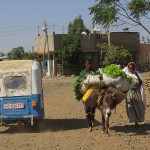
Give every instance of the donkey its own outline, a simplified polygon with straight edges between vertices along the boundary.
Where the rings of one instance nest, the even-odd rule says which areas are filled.
[[[109,119],[111,115],[111,110],[112,110],[124,99],[125,99],[126,94],[115,88],[111,87],[109,87],[109,88],[104,91],[104,90],[101,91],[100,96],[98,102],[98,109],[100,110],[102,118],[102,128],[105,133],[108,134],[109,126]]]

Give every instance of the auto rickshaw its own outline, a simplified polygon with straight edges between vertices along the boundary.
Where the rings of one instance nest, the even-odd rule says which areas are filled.
[[[10,124],[15,123],[26,123],[39,128],[44,119],[44,104],[43,97],[41,67],[39,63],[39,62],[32,60],[9,60],[7,61],[0,61],[0,124],[1,126]]]

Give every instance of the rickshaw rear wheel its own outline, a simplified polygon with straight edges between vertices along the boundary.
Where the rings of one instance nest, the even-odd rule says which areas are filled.
[[[34,127],[36,131],[41,132],[45,130],[45,123],[44,119],[36,119],[38,120],[34,120],[34,122],[33,127]]]

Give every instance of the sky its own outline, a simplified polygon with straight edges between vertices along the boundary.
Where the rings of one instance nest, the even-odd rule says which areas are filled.
[[[85,25],[87,28],[92,29],[92,15],[89,15],[89,9],[87,9],[95,4],[95,0],[0,0],[0,51],[4,52],[5,53],[9,52],[13,48],[20,46],[23,46],[25,49],[27,51],[32,49],[34,45],[34,39],[37,34],[44,35],[44,32],[42,31],[44,20],[46,20],[48,25],[48,33],[50,34],[54,31],[61,34],[64,32],[67,32],[67,27],[70,21],[72,22],[77,16],[81,15]],[[134,27],[130,31],[140,32],[140,34],[146,36],[146,32],[142,29],[138,27]],[[110,29],[110,33],[112,31],[121,31],[123,27],[116,27],[112,29]],[[99,26],[100,25],[95,25],[103,32],[105,32],[106,31]],[[147,26],[150,26],[150,23],[147,23]]]

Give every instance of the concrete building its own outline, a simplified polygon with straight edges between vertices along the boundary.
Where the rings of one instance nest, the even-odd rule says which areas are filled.
[[[139,33],[137,32],[110,32],[112,33],[100,34],[95,34],[97,33],[86,35],[87,34],[82,34],[80,35],[81,49],[81,55],[82,55],[81,59],[81,63],[82,65],[84,61],[87,57],[88,58],[92,59],[92,63],[96,69],[99,65],[101,57],[98,49],[97,44],[102,43],[113,43],[111,44],[122,46],[127,49],[132,53],[132,59],[136,62],[139,58],[140,42],[139,38]],[[52,33],[54,34],[48,35],[49,48],[50,52],[50,61],[49,61],[47,56],[48,54],[47,46],[45,49],[44,69],[44,71],[46,75],[51,74],[56,74],[57,72],[56,66],[57,64],[55,57],[55,56],[58,52],[58,51],[61,47],[61,43],[63,35],[64,34],[58,34]],[[45,36],[39,36],[35,37],[35,53],[36,51],[39,55],[39,56],[43,57],[44,52],[44,48]],[[50,67],[49,65],[50,63]]]
[[[63,36],[62,34],[58,34],[52,33],[54,34],[48,35],[49,50],[50,52],[50,60],[48,60],[48,49],[46,44],[46,48],[45,45],[45,36],[39,36],[35,37],[35,43],[34,48],[36,53],[38,53],[39,57],[40,55],[42,59],[44,55],[45,56],[44,60],[43,67],[43,71],[45,75],[49,75],[52,74],[50,75],[56,74],[56,65],[55,54],[59,52],[58,51],[61,47],[62,36]],[[45,55],[44,54],[44,48],[45,50]]]

